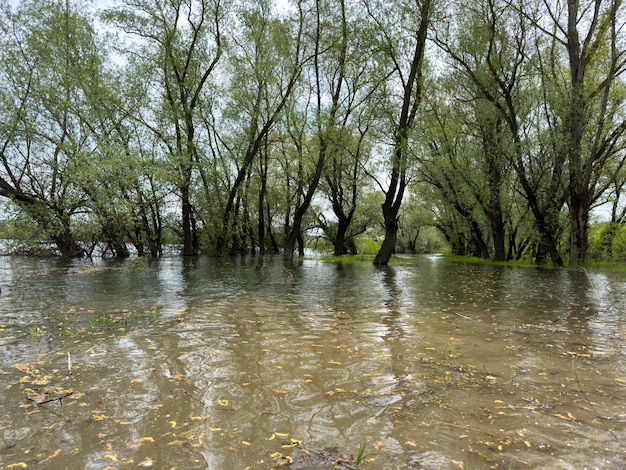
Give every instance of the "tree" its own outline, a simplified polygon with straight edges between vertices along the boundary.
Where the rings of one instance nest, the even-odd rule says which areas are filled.
[[[565,198],[568,206],[570,223],[570,242],[569,257],[570,267],[586,263],[588,239],[589,214],[593,206],[611,186],[610,179],[603,178],[604,171],[615,161],[620,168],[624,163],[623,141],[626,134],[626,120],[621,110],[626,100],[618,85],[626,70],[626,31],[623,26],[625,18],[621,0],[608,1],[592,0],[585,2],[569,0],[563,4],[544,4],[534,12],[527,12],[535,27],[548,38],[549,43],[544,52],[550,68],[550,77],[558,86],[556,93],[547,97],[560,121],[554,129],[565,144],[560,147],[566,167],[567,175]],[[566,77],[561,72],[564,64],[569,72]]]
[[[97,153],[98,136],[88,121],[90,113],[97,104],[100,91],[97,84],[102,74],[104,57],[89,17],[82,14],[69,2],[34,0],[21,3],[15,10],[8,4],[2,4],[1,37],[1,67],[3,86],[0,91],[2,136],[3,140],[0,147],[0,195],[8,198],[24,212],[28,214],[50,238],[64,257],[82,256],[84,251],[77,241],[72,226],[72,220],[78,212],[87,210],[85,193],[72,175],[80,161],[88,160]]]
[[[225,115],[230,121],[232,138],[228,139],[225,132],[220,138],[222,143],[230,139],[233,143],[227,150],[236,170],[227,189],[228,196],[224,206],[220,233],[217,238],[215,251],[222,254],[243,249],[236,241],[237,235],[234,227],[237,217],[237,203],[243,184],[249,181],[251,169],[262,153],[266,158],[271,150],[266,146],[272,131],[292,96],[301,76],[303,67],[310,59],[303,40],[308,13],[302,0],[297,3],[297,15],[290,20],[272,18],[271,3],[263,1],[241,10],[238,18],[241,34],[237,39],[229,61],[230,65],[231,86],[227,89],[230,97]],[[266,177],[266,172],[262,169],[257,176]],[[266,191],[266,186],[261,182],[261,191]]]
[[[181,198],[181,221],[183,237],[183,254],[187,256],[197,254],[199,247],[193,231],[194,219],[191,195],[193,174],[201,153],[198,144],[199,137],[198,133],[206,128],[200,126],[199,109],[212,97],[207,93],[212,76],[215,72],[223,52],[223,36],[222,29],[226,12],[221,0],[164,1],[128,0],[120,6],[105,13],[104,18],[127,33],[139,38],[143,50],[142,54],[157,75],[145,78],[156,87],[156,101],[151,114],[135,117],[153,132],[166,150],[176,175],[175,182]]]
[[[314,100],[315,135],[317,142],[317,154],[313,173],[308,179],[308,184],[301,201],[295,211],[292,226],[286,238],[284,246],[284,258],[291,261],[296,241],[301,235],[302,221],[310,205],[320,180],[328,157],[339,149],[334,141],[341,132],[339,118],[341,103],[345,93],[349,34],[345,0],[339,0],[339,16],[335,22],[329,19],[331,9],[326,10],[330,5],[321,0],[315,0],[315,20],[313,68],[312,75],[313,80],[312,89]],[[343,109],[347,114],[343,123],[351,111],[350,109]],[[332,24],[337,24],[337,32],[333,31]]]
[[[543,121],[533,118],[541,115],[545,108],[539,103],[533,102],[535,94],[532,90],[542,80],[532,76],[528,59],[530,34],[528,20],[508,3],[491,0],[482,4],[461,4],[456,6],[460,12],[458,16],[464,19],[459,31],[452,34],[443,32],[437,36],[437,44],[453,60],[453,64],[472,83],[471,98],[480,102],[485,112],[476,116],[476,122],[481,126],[486,155],[501,155],[487,165],[492,168],[488,175],[493,197],[498,194],[497,188],[499,184],[498,167],[508,160],[515,171],[521,188],[535,219],[537,229],[540,235],[540,252],[548,254],[556,266],[562,265],[562,258],[558,248],[559,214],[563,201],[561,187],[562,161],[559,154],[542,145]],[[502,223],[493,203],[488,211],[494,233],[498,233],[498,257],[502,256]],[[495,122],[488,123],[495,116]],[[497,134],[492,134],[495,127]]]
[[[422,96],[422,77],[424,65],[424,58],[433,5],[431,0],[415,0],[409,4],[392,2],[378,3],[372,0],[365,3],[370,17],[376,26],[377,32],[380,37],[380,52],[385,62],[389,61],[395,79],[386,88],[392,92],[390,107],[399,109],[399,113],[390,124],[393,137],[388,186],[385,192],[385,200],[382,206],[385,228],[385,237],[373,263],[380,266],[387,265],[395,249],[398,229],[398,217],[408,180],[408,170],[411,162],[409,143]],[[397,94],[392,93],[397,90]]]

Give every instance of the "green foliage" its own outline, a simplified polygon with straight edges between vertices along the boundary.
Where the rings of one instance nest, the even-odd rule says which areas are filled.
[[[576,60],[576,42],[559,36],[569,13],[548,2],[534,10],[502,1],[450,4],[446,22],[433,24],[438,34],[431,35],[440,52],[435,65],[424,63],[415,72],[420,89],[406,95],[411,124],[394,138],[416,38],[411,36],[426,10],[397,1],[292,3],[290,16],[276,12],[270,1],[244,2],[120,1],[104,13],[75,1],[30,0],[0,3],[0,195],[13,206],[0,230],[0,236],[18,241],[8,248],[24,253],[45,253],[51,245],[67,255],[82,254],[100,243],[122,256],[128,243],[140,254],[161,255],[163,244],[174,243],[211,253],[242,253],[259,245],[273,253],[292,238],[294,225],[308,238],[304,244],[325,251],[376,254],[385,233],[380,204],[399,187],[389,184],[395,168],[407,192],[392,207],[399,207],[396,253],[448,252],[504,261],[533,259],[559,264],[573,233],[581,235],[588,207],[580,207],[581,221],[572,218],[572,203],[613,198],[614,210],[623,206],[624,70],[612,62],[621,56],[612,48],[624,42],[624,29],[616,28],[610,1],[596,9],[581,4],[572,29],[590,28],[578,83],[572,84],[568,57]],[[626,237],[622,225],[591,226],[588,251],[591,260],[626,261]],[[399,141],[405,158],[397,167],[389,164]],[[98,17],[117,31],[96,28]],[[579,178],[585,167],[591,171],[587,184]],[[550,22],[538,29],[537,13]]]
[[[621,224],[610,222],[595,224],[590,227],[589,234],[589,258],[594,261],[615,262],[626,262],[626,224]]]
[[[379,250],[381,246],[381,242],[377,240],[370,238],[360,238],[356,240],[357,251],[362,254],[367,255],[375,255]]]

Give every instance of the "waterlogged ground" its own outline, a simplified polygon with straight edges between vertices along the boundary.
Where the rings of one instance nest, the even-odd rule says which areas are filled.
[[[333,263],[310,259],[286,267],[279,258],[198,259],[65,264],[54,260],[0,258],[0,469],[88,469],[119,468],[235,469],[306,468],[425,469],[538,468],[567,469],[626,468],[626,288],[624,276],[578,271],[513,268],[451,263],[441,258],[425,256],[403,260],[384,270],[367,263]]]

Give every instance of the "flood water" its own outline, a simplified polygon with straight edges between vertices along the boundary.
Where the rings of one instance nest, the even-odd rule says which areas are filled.
[[[540,468],[563,469],[626,468],[626,280],[619,274],[454,263],[437,256],[418,256],[379,270],[368,262],[338,263],[312,259],[285,266],[279,257],[214,258],[76,262],[5,257],[0,260],[0,468],[75,469],[131,468],[192,469],[353,468],[373,469]],[[361,446],[367,456],[357,463]]]

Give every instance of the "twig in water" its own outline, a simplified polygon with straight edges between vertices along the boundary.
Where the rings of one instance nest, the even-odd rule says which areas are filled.
[[[70,352],[67,352],[67,357],[68,373],[66,377],[66,379],[69,379],[72,375],[72,363],[71,356]]]
[[[41,401],[34,399],[30,397],[26,394],[25,395],[27,401],[32,403],[37,406],[45,404],[56,401],[58,400],[61,408],[63,406],[62,401],[62,399],[67,397],[73,395],[74,391],[70,391],[68,392],[67,392],[63,395],[58,397],[50,398]]]

